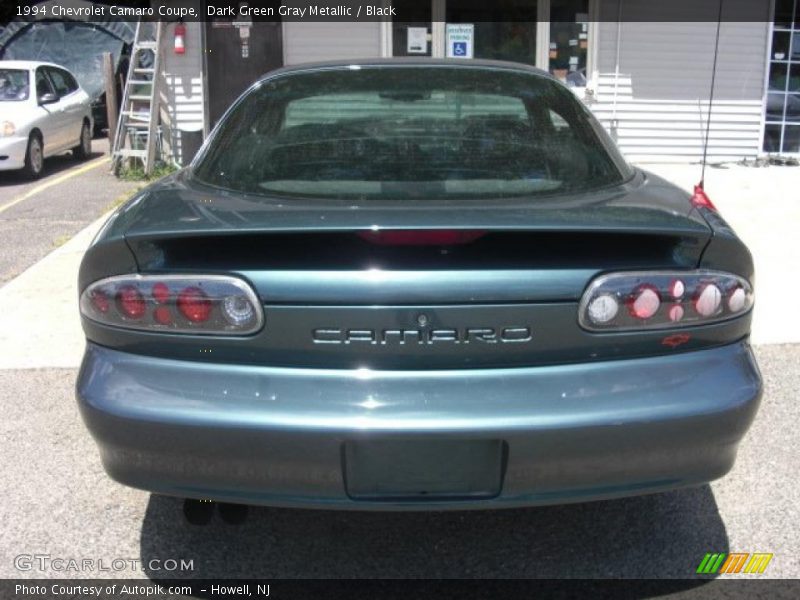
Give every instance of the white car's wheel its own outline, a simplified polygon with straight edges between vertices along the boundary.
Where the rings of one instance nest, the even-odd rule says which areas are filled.
[[[73,156],[79,160],[85,160],[91,156],[91,148],[92,132],[87,122],[84,122],[82,127],[79,145],[73,148]]]
[[[44,162],[43,145],[41,138],[37,133],[32,133],[29,139],[25,160],[25,164],[24,171],[27,176],[34,179],[40,177],[43,171]]]

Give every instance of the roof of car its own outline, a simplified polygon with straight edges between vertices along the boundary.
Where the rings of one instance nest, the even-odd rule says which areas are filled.
[[[352,59],[306,63],[279,68],[264,75],[261,79],[270,78],[274,76],[309,71],[342,68],[383,66],[391,67],[400,66],[421,66],[438,67],[475,68],[522,71],[537,75],[555,79],[551,74],[546,71],[527,64],[505,61],[478,59],[435,59],[427,57],[395,57],[393,58],[376,58]]]
[[[66,68],[62,66],[47,62],[18,60],[0,60],[0,68],[24,69],[28,70],[43,66],[54,67],[64,69]]]

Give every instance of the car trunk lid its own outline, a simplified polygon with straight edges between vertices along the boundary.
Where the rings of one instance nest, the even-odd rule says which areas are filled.
[[[577,304],[590,279],[604,271],[696,267],[712,232],[681,191],[661,180],[639,173],[633,181],[615,188],[575,197],[478,203],[324,203],[242,196],[189,183],[181,176],[146,193],[124,218],[127,241],[143,273],[233,273],[251,282],[265,308],[266,327],[250,339],[204,339],[201,344],[211,350],[201,357],[234,362],[310,367],[408,369],[520,366],[652,354],[671,350],[659,343],[665,334],[656,332],[601,336],[582,331],[577,322]],[[197,360],[198,337],[178,335],[168,347],[158,346],[158,337],[125,333],[138,350]],[[711,327],[704,335],[712,343],[718,335]],[[403,234],[379,238],[386,230]]]

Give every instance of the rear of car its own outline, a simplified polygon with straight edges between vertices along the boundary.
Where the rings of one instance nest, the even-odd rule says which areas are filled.
[[[409,60],[309,66],[275,72],[258,83],[231,108],[191,167],[141,192],[112,216],[83,259],[79,284],[87,351],[77,384],[78,403],[110,476],[126,484],[164,494],[258,504],[368,509],[506,507],[608,498],[706,482],[727,473],[758,406],[762,383],[748,343],[753,293],[751,255],[709,204],[625,163],[599,124],[568,89],[538,70],[504,63]]]

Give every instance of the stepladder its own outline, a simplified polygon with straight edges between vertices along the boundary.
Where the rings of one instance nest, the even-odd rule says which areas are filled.
[[[147,176],[152,172],[159,148],[159,99],[158,92],[159,72],[164,23],[160,21],[138,21],[120,106],[120,111],[112,148],[112,171],[118,174],[124,163],[139,162]]]

